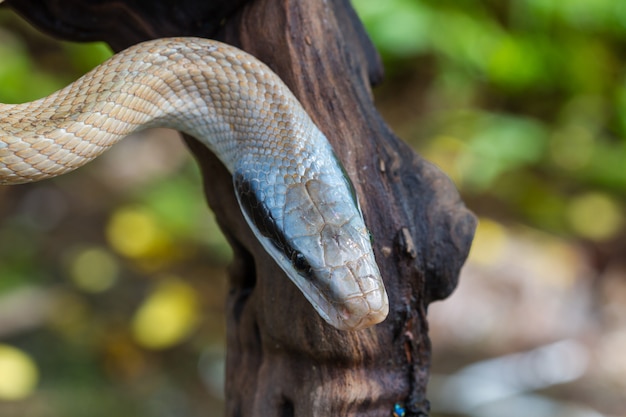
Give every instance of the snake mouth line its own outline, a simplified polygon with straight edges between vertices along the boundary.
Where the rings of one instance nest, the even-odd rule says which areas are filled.
[[[360,296],[356,296],[335,304],[329,302],[329,305],[333,306],[337,319],[333,320],[333,326],[341,330],[360,330],[382,322],[388,316],[388,305],[385,301],[387,296],[384,287],[369,292]]]
[[[386,318],[388,311],[387,295],[384,286],[380,286],[361,294],[355,294],[345,299],[329,296],[318,285],[316,274],[308,275],[294,274],[290,263],[286,258],[283,252],[279,251],[268,238],[258,238],[267,251],[272,255],[279,265],[316,311],[327,323],[340,330],[359,330],[380,323]]]
[[[305,297],[316,311],[327,323],[340,330],[359,330],[382,322],[388,314],[387,296],[383,284],[361,294],[354,294],[347,298],[343,299],[335,297],[331,298],[320,286],[318,275],[312,269],[306,274],[299,273],[293,268],[291,260],[287,258],[284,251],[280,250],[271,239],[263,235],[250,220],[248,215],[244,210],[244,216],[250,225],[253,232],[264,248],[272,257]]]

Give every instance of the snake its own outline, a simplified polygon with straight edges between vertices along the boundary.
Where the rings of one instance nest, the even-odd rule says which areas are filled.
[[[157,39],[134,45],[116,54],[65,88],[32,102],[0,105],[0,184],[7,185],[36,181],[58,176],[83,166],[132,133],[154,127],[172,128],[194,137],[216,155],[232,175],[234,191],[243,216],[257,240],[325,321],[338,330],[358,330],[383,322],[389,311],[388,296],[373,252],[371,235],[366,226],[353,183],[327,139],[283,81],[263,62],[238,48],[213,40],[189,37]]]

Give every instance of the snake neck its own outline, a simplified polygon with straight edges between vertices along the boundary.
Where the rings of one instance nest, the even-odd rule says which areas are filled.
[[[137,131],[152,127],[168,127],[187,133],[199,139],[219,156],[232,173],[237,159],[253,147],[291,146],[287,137],[296,133],[302,118],[306,125],[311,123],[295,98],[276,76],[265,65],[244,52],[213,41],[199,39],[185,42],[174,39],[140,44],[121,52],[65,88],[39,100],[21,104],[0,104],[0,182],[6,184],[34,181],[57,176],[76,169],[94,159],[123,138]]]

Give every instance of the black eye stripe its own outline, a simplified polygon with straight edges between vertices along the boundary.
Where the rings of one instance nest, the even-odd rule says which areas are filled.
[[[275,247],[285,255],[296,271],[306,277],[310,277],[311,271],[311,267],[305,256],[290,245],[283,231],[278,226],[275,220],[266,204],[258,198],[254,183],[245,178],[245,174],[238,171],[233,176],[234,187],[239,199],[242,208],[255,226],[262,235],[270,240]]]
[[[278,227],[275,220],[267,206],[264,202],[259,200],[254,186],[252,182],[246,179],[242,173],[238,172],[233,176],[235,190],[238,195],[242,208],[262,235],[272,240],[279,249],[283,250],[287,243],[284,234]]]

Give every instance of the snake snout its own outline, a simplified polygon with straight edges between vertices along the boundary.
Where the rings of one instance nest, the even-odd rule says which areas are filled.
[[[341,330],[360,330],[372,326],[381,322],[387,317],[389,308],[386,299],[386,294],[383,290],[370,293],[364,296],[367,298],[359,297],[352,299],[343,301],[339,311],[339,320],[335,326]],[[377,309],[372,308],[377,305]]]
[[[368,253],[360,259],[345,266],[334,268],[328,277],[327,286],[322,292],[326,295],[328,303],[327,310],[332,311],[333,320],[331,324],[340,330],[359,330],[381,322],[386,318],[389,309],[387,296],[384,285],[372,254]]]

